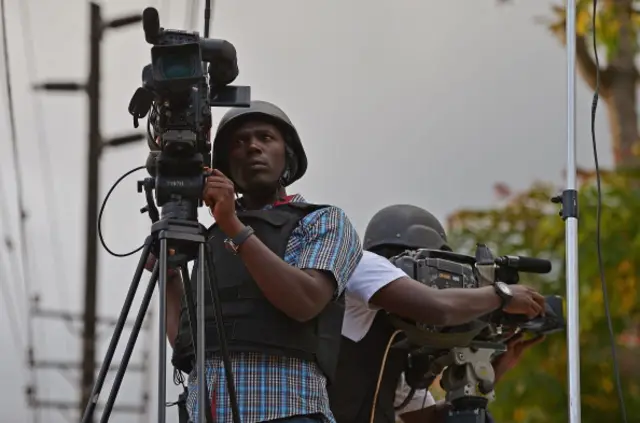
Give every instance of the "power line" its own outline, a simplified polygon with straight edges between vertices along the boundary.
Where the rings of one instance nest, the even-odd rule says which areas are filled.
[[[0,227],[1,231],[0,233],[3,237],[2,242],[6,248],[7,252],[7,261],[9,262],[9,266],[7,266],[7,272],[3,272],[5,277],[12,280],[14,284],[15,296],[15,304],[27,304],[26,292],[24,292],[24,288],[20,283],[20,274],[19,265],[16,259],[14,245],[10,231],[11,225],[9,212],[7,208],[5,199],[8,198],[5,191],[2,175],[0,171]]]
[[[12,231],[13,225],[11,222],[11,215],[7,207],[8,201],[7,202],[8,196],[5,187],[2,172],[0,172],[0,221],[3,237],[3,243],[8,251],[8,260],[10,261],[16,298],[16,300],[20,300],[24,301],[24,304],[27,304],[27,296],[24,286],[20,283],[21,276],[19,264],[14,253],[16,253],[14,239],[12,236]]]
[[[6,25],[6,9],[4,0],[0,0],[0,11],[2,23],[2,32],[3,46],[6,89],[5,93],[7,102],[11,137],[12,149],[14,164],[16,188],[17,202],[19,214],[19,223],[20,241],[22,253],[23,275],[23,279],[27,295],[31,294],[30,281],[28,275],[28,260],[26,236],[26,220],[27,216],[26,209],[24,205],[22,175],[21,176],[20,165],[15,118],[15,112],[13,100],[11,78],[8,41]]]
[[[194,4],[197,0],[186,0],[185,4],[186,6],[184,18],[185,21],[184,26],[186,30],[192,30],[193,28],[191,24],[192,24],[195,6]]]
[[[7,316],[8,323],[14,339],[14,345],[19,356],[23,354],[24,350],[24,344],[19,334],[19,329],[17,315],[14,302],[12,300],[9,287],[6,283],[9,278],[7,274],[4,270],[6,268],[2,265],[5,263],[0,263],[0,293],[1,293],[5,303],[5,312]]]
[[[64,249],[58,247],[62,245],[59,228],[60,221],[55,201],[55,187],[57,186],[44,126],[43,121],[44,112],[41,99],[31,95],[34,120],[37,132],[36,137],[39,155],[41,182],[43,187],[50,187],[45,189],[43,197],[48,221],[50,248],[55,264],[57,290],[59,305],[64,306],[69,297],[68,286],[69,282],[65,270],[65,261],[62,253]],[[37,76],[34,34],[31,27],[29,4],[27,0],[18,1],[21,22],[22,36],[29,85],[34,86]]]
[[[17,134],[15,118],[15,113],[13,101],[11,79],[7,30],[6,21],[6,9],[4,0],[0,0],[0,12],[2,23],[2,32],[6,88],[5,94],[8,108],[14,166],[17,198],[17,204],[19,211],[19,232],[22,256],[21,260],[23,272],[23,281],[26,294],[26,299],[25,310],[29,307],[28,298],[31,293],[29,271],[29,263],[26,230],[26,222],[27,214],[24,204],[22,179],[17,140]],[[27,316],[27,343],[30,357],[32,355],[33,335],[33,328],[30,320]],[[33,386],[37,385],[35,371],[30,366],[30,385]],[[38,413],[33,413],[34,422],[37,423],[39,417]]]
[[[167,19],[169,19],[171,15],[170,12],[170,7],[171,5],[169,0],[160,0],[160,13],[161,11],[162,15],[167,16]]]

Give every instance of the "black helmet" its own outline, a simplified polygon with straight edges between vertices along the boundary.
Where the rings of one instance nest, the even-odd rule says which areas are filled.
[[[229,177],[227,158],[222,154],[223,138],[240,125],[250,119],[259,119],[267,121],[277,126],[280,130],[288,147],[289,156],[287,160],[289,175],[284,182],[285,186],[290,184],[301,178],[305,174],[307,167],[307,158],[298,133],[288,117],[280,108],[269,102],[253,100],[248,107],[232,108],[223,116],[219,123],[213,144],[212,167],[218,169]]]
[[[446,233],[441,223],[428,211],[412,205],[393,205],[384,208],[375,214],[366,228],[363,245],[364,250],[371,250],[378,247],[391,246],[398,246],[410,249],[422,248],[435,249],[448,249]]]

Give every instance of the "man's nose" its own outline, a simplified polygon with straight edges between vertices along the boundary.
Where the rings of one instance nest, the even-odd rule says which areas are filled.
[[[248,140],[245,145],[245,148],[248,153],[253,153],[260,152],[262,151],[261,147],[261,143],[259,139],[257,137],[253,136],[248,139]]]

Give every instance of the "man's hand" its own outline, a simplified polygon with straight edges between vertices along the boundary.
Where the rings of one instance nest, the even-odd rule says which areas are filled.
[[[508,371],[517,365],[520,361],[524,352],[531,347],[541,342],[546,338],[542,335],[527,339],[523,339],[524,334],[521,332],[509,339],[507,343],[507,351],[502,354],[495,359],[492,364],[493,364],[495,375],[495,383]]]
[[[210,209],[217,224],[227,236],[233,237],[242,229],[242,225],[235,213],[235,190],[233,182],[229,179],[219,170],[213,169],[210,176],[206,178],[202,197],[204,202]]]
[[[540,315],[544,315],[545,307],[545,300],[543,296],[535,291],[531,288],[523,285],[510,285],[513,296],[509,303],[504,307],[503,312],[511,314],[519,314],[526,315],[530,320]]]

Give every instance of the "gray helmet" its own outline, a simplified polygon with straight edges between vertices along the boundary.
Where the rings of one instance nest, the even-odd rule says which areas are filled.
[[[253,100],[248,107],[232,108],[223,116],[219,123],[213,144],[212,167],[218,169],[228,176],[228,158],[224,156],[222,148],[224,138],[235,128],[250,119],[261,119],[276,125],[281,131],[287,145],[287,162],[289,174],[282,182],[286,186],[301,178],[305,174],[307,167],[307,158],[298,133],[287,115],[277,106],[269,102]]]
[[[364,250],[371,250],[377,247],[390,246],[398,246],[410,249],[422,248],[435,249],[448,248],[446,233],[441,223],[428,211],[412,205],[393,205],[384,208],[375,214],[366,228],[363,244]]]

